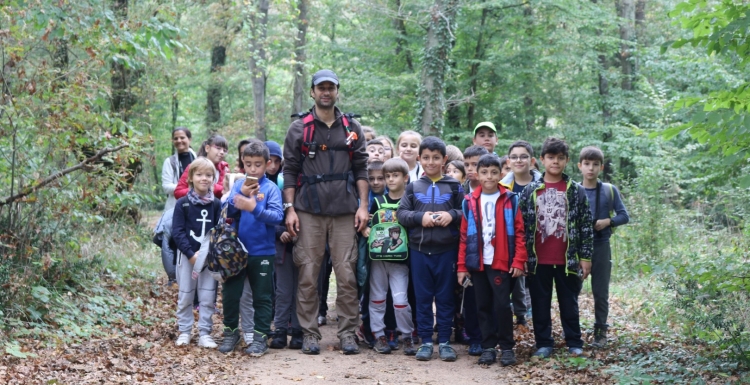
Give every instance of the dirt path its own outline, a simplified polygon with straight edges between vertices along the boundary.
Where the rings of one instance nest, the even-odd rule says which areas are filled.
[[[4,358],[0,367],[0,383],[17,384],[43,383],[76,384],[156,383],[161,384],[275,384],[296,383],[387,384],[522,383],[558,384],[577,383],[601,384],[610,382],[602,373],[602,367],[594,369],[587,366],[572,368],[564,363],[569,360],[562,354],[550,360],[535,362],[528,360],[533,348],[533,334],[527,329],[516,332],[518,365],[506,368],[496,365],[486,368],[479,367],[476,363],[477,358],[468,355],[466,345],[455,345],[459,354],[458,361],[451,363],[443,362],[436,358],[428,362],[419,362],[397,350],[391,355],[380,355],[362,345],[361,354],[346,356],[340,353],[336,336],[335,308],[330,297],[329,325],[322,326],[321,354],[317,356],[304,355],[298,350],[271,350],[262,358],[252,358],[243,354],[239,346],[232,354],[224,355],[215,350],[198,349],[195,337],[190,348],[175,348],[176,331],[173,325],[176,289],[160,293],[153,292],[143,309],[154,319],[164,320],[149,326],[125,322],[112,338],[36,351],[39,357],[22,360]],[[582,314],[585,318],[591,315],[593,305],[589,294],[581,296]],[[221,336],[221,317],[215,315],[214,337]],[[561,344],[559,321],[555,321],[556,340]],[[606,356],[607,351],[595,352],[588,350],[595,358]],[[621,311],[615,306],[614,313]]]

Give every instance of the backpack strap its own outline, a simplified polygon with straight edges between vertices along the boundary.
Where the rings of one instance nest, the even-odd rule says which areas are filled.
[[[301,149],[303,160],[309,155],[310,147],[314,142],[313,141],[315,129],[314,118],[312,114],[312,109],[309,111],[301,114],[297,114],[303,121],[303,139]]]
[[[612,184],[608,183],[602,183],[603,186],[605,191],[605,195],[607,196],[609,204],[609,212],[610,216],[614,216],[614,189]]]

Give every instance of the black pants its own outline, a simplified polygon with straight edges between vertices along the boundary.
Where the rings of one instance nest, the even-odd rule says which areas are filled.
[[[582,282],[576,274],[567,274],[564,265],[537,265],[535,274],[531,274],[527,278],[529,286],[533,311],[533,322],[535,339],[537,348],[548,347],[554,347],[554,340],[552,336],[551,313],[552,287],[554,282],[556,290],[560,312],[560,317],[567,347],[583,348],[579,318],[578,297],[582,287]]]
[[[611,248],[608,240],[605,242],[594,244],[594,251],[592,261],[591,279],[592,293],[594,298],[595,312],[595,322],[594,327],[602,329],[608,329],[607,318],[608,320],[609,303],[608,299],[612,265],[611,258]]]
[[[512,278],[509,273],[491,269],[491,265],[484,265],[484,271],[472,273],[474,293],[475,294],[479,328],[482,336],[481,345],[483,349],[494,348],[498,343],[503,351],[513,349],[515,342],[513,335],[513,315],[511,305],[511,293],[516,282],[516,278]]]

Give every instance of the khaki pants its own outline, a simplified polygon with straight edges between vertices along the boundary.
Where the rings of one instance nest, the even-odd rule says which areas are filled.
[[[298,211],[300,229],[293,253],[294,262],[299,271],[296,310],[300,325],[305,335],[312,335],[321,338],[317,322],[319,303],[317,287],[318,280],[327,242],[328,243],[337,285],[336,311],[338,316],[338,337],[354,336],[359,324],[359,302],[357,296],[356,265],[358,254],[353,214],[333,217],[317,215]]]

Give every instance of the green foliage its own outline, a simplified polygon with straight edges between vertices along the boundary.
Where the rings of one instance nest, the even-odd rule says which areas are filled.
[[[674,104],[676,109],[685,109],[689,111],[690,121],[663,131],[664,137],[671,138],[683,131],[687,132],[700,143],[708,146],[708,156],[723,156],[725,166],[721,174],[731,177],[740,176],[739,183],[745,187],[750,186],[750,176],[747,172],[750,156],[750,84],[747,77],[747,65],[750,58],[750,5],[727,0],[715,3],[696,0],[692,0],[677,5],[670,16],[679,18],[680,26],[692,32],[692,37],[679,39],[663,48],[679,48],[687,44],[697,47],[702,47],[708,55],[718,55],[724,58],[739,74],[734,82],[719,90],[681,99]]]

